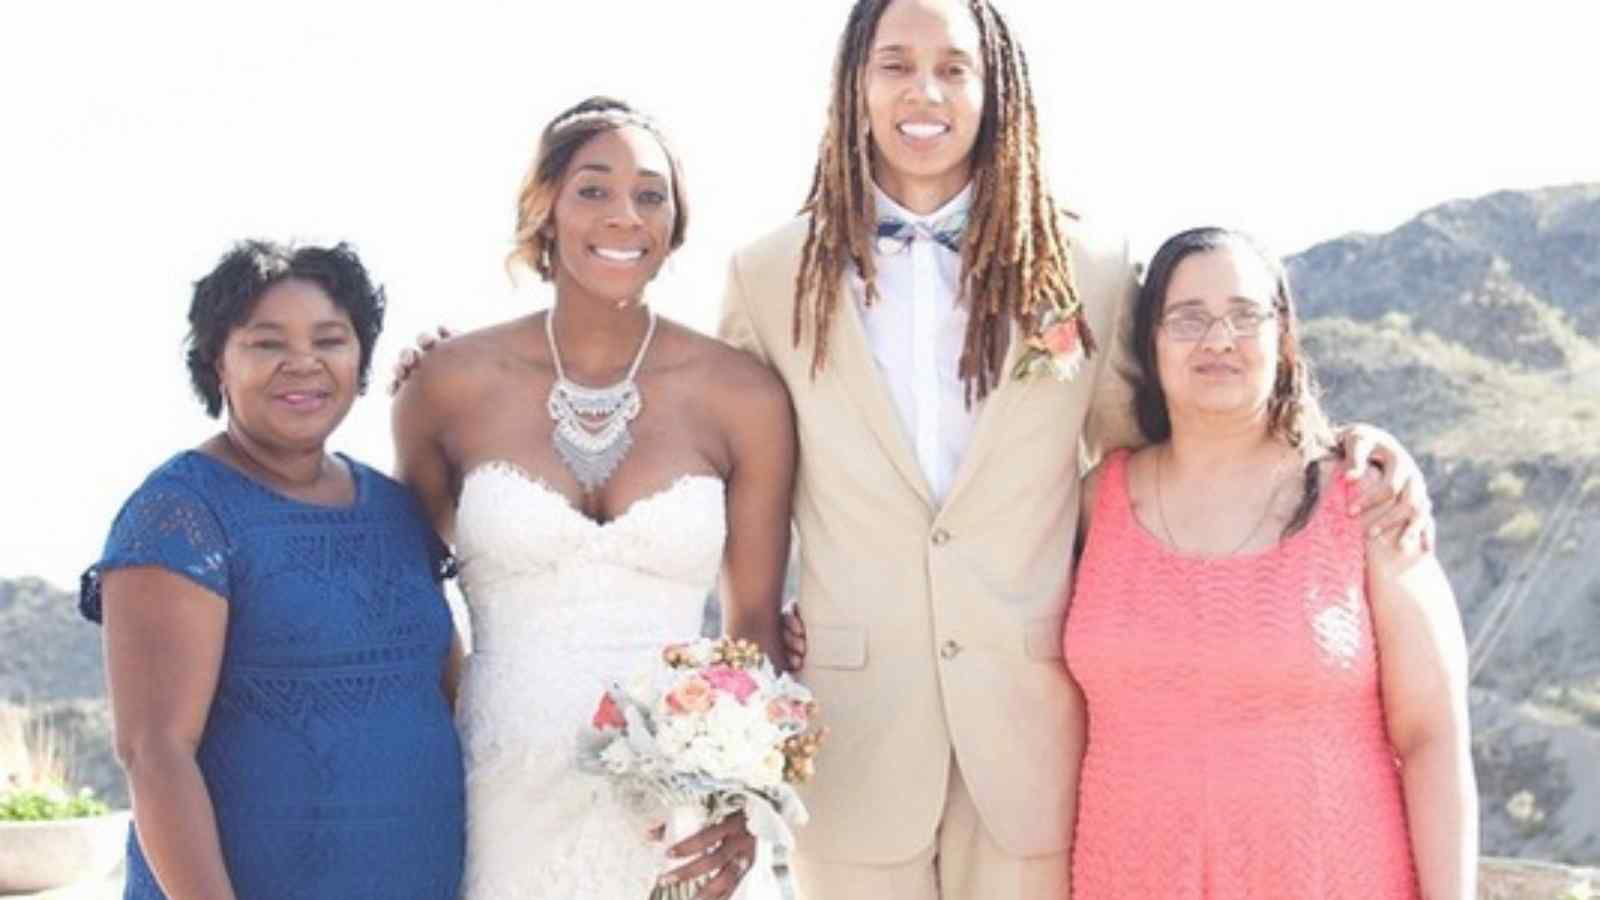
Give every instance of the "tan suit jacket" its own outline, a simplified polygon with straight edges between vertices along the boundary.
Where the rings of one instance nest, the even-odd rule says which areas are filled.
[[[1001,848],[1020,857],[1061,852],[1071,844],[1078,748],[1082,739],[1081,707],[1062,661],[1061,638],[1078,516],[1079,452],[1132,441],[1126,386],[1107,366],[1136,284],[1125,244],[1099,242],[1081,227],[1072,228],[1077,284],[1101,350],[1069,383],[1042,376],[1018,382],[1008,378],[982,405],[974,436],[944,505],[936,507],[866,340],[858,311],[844,284],[826,367],[812,378],[812,335],[791,341],[793,293],[807,222],[798,218],[734,255],[720,330],[724,339],[759,356],[781,375],[794,401],[800,447],[794,509],[799,549],[799,595],[810,637],[803,679],[817,695],[830,734],[806,797],[813,819],[800,835],[800,852],[822,859],[865,864],[901,863],[931,845],[942,814],[953,751],[983,822]],[[1013,336],[1012,362],[1022,343]]]

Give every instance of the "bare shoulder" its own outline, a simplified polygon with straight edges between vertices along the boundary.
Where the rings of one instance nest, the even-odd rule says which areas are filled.
[[[400,393],[400,400],[404,401],[409,393],[419,395],[418,400],[426,404],[454,405],[470,400],[503,379],[508,370],[524,367],[529,343],[527,335],[534,319],[530,316],[504,322],[453,337],[438,344],[422,357]]]
[[[663,325],[672,329],[674,340],[680,343],[685,372],[696,393],[718,406],[732,402],[745,412],[764,407],[788,410],[788,393],[780,377],[755,355],[682,325],[663,321]]]

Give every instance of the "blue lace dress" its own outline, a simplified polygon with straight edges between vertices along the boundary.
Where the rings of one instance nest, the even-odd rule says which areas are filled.
[[[226,868],[240,900],[307,898],[456,898],[464,855],[464,795],[461,750],[440,685],[452,626],[439,583],[445,552],[407,489],[376,471],[347,459],[356,484],[354,504],[337,508],[304,504],[282,496],[206,454],[188,450],[159,467],[129,499],[113,525],[102,560],[85,574],[79,605],[86,618],[100,621],[99,574],[125,566],[157,566],[182,575],[225,599],[229,613],[221,672],[197,757],[215,812]],[[158,900],[164,896],[130,832],[125,899]]]

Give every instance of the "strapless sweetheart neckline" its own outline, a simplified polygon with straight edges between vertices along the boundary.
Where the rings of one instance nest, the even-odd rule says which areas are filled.
[[[465,493],[466,484],[477,477],[492,473],[510,476],[512,480],[560,501],[561,505],[579,519],[598,530],[617,527],[636,513],[663,501],[684,486],[700,482],[710,482],[722,487],[722,479],[714,475],[699,473],[685,473],[676,477],[665,486],[640,496],[634,500],[618,515],[604,521],[595,520],[573,504],[570,498],[543,478],[533,474],[519,464],[501,459],[492,459],[473,465],[463,477],[461,493]]]

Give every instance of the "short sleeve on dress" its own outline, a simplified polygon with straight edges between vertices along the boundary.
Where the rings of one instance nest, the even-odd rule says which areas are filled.
[[[130,497],[114,521],[102,558],[82,575],[78,608],[84,617],[98,623],[102,618],[101,580],[104,573],[121,568],[140,566],[157,566],[188,579],[226,599],[230,596],[228,542],[223,527],[210,506],[193,488],[174,478],[158,476],[146,482]]]

